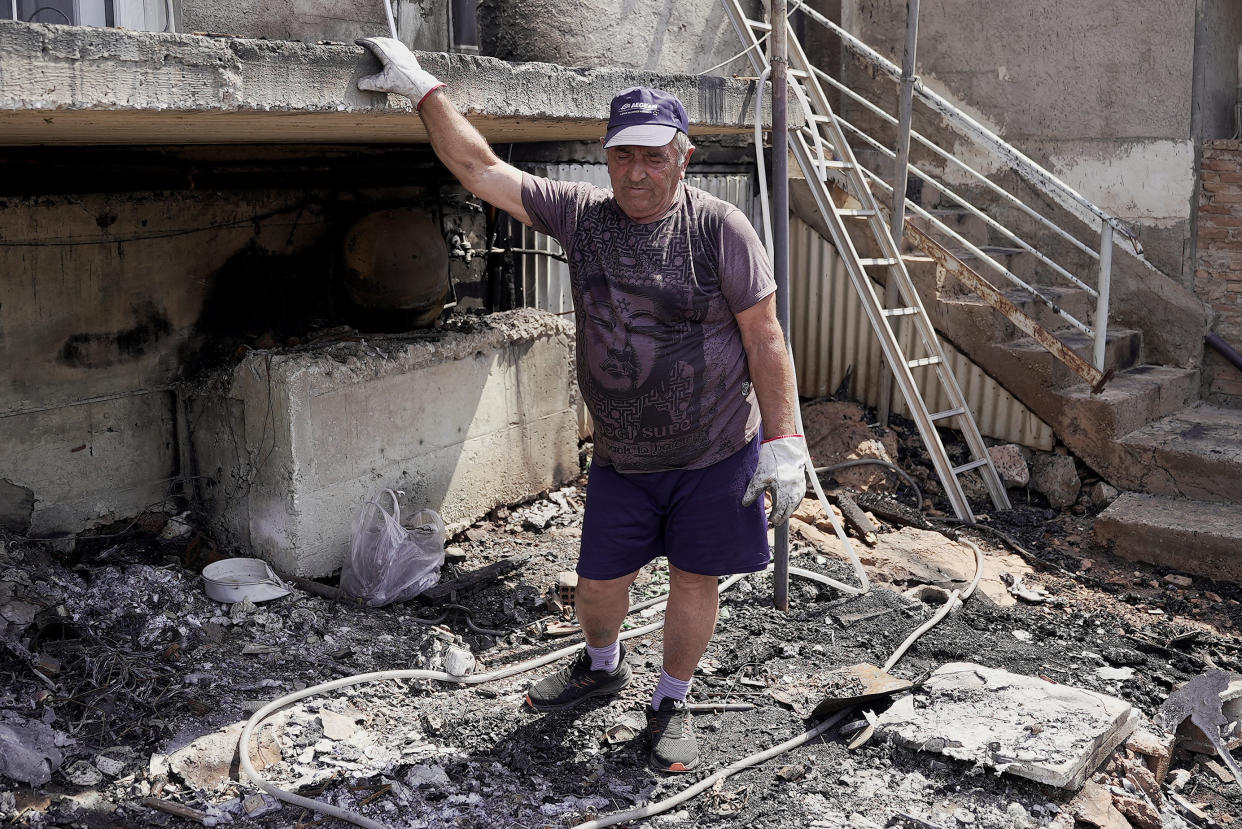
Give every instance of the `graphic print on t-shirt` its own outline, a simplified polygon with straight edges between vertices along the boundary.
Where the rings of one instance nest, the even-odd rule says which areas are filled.
[[[586,351],[580,369],[590,373],[579,382],[602,437],[610,444],[623,444],[630,458],[659,457],[662,463],[674,464],[699,457],[706,450],[701,405],[705,368],[703,323],[708,314],[710,298],[695,276],[711,270],[693,259],[687,225],[672,218],[643,226],[624,219],[615,210],[605,209],[585,214],[578,228],[579,242],[574,248],[574,259],[589,259],[597,267],[580,269],[587,277],[574,283],[575,302],[582,311],[588,333],[578,340]]]

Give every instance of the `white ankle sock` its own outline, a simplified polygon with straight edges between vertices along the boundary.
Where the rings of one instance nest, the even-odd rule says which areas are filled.
[[[658,711],[662,701],[666,698],[672,698],[684,701],[687,695],[692,680],[681,680],[671,676],[663,668],[651,704],[652,709]]]
[[[620,655],[619,639],[608,646],[596,648],[586,644],[586,650],[591,659],[591,669],[611,672],[616,669]]]

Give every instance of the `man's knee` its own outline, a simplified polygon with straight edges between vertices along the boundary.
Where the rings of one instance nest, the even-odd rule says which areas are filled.
[[[688,572],[670,564],[670,588],[698,593],[714,592],[718,591],[718,577],[713,575],[705,575]]]
[[[628,591],[638,573],[633,573],[616,579],[598,580],[579,576],[578,583],[576,590],[577,597],[585,601],[594,601],[614,599],[622,595],[628,596]]]

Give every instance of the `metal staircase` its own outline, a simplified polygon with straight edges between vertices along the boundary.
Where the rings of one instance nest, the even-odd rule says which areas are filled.
[[[841,126],[794,33],[788,30],[790,77],[808,109],[806,126],[790,136],[790,146],[877,338],[958,519],[973,523],[974,516],[959,477],[971,470],[978,470],[995,508],[1009,509],[1009,500],[978,429],[888,227],[885,217],[872,192],[868,173],[858,163]],[[737,0],[722,0],[757,74],[770,69],[761,43],[773,24],[748,18]],[[955,419],[972,455],[966,463],[953,466],[935,426]],[[913,376],[915,371],[933,373],[951,406],[942,411],[930,412]],[[885,308],[876,284],[897,286],[898,305]],[[845,204],[838,204],[829,188],[830,182],[849,195]],[[895,323],[906,321],[910,327],[900,332]]]

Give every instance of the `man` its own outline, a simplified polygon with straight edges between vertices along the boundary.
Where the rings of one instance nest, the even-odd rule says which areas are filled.
[[[796,433],[794,377],[775,312],[773,278],[760,240],[739,210],[682,182],[692,148],[685,109],[673,95],[643,87],[624,91],[614,99],[604,144],[613,191],[530,176],[501,161],[449,100],[444,85],[420,67],[413,54],[395,39],[371,38],[360,41],[381,60],[383,72],[359,80],[360,89],[407,95],[415,104],[439,158],[467,189],[524,223],[557,238],[568,256],[575,309],[578,383],[596,425],[579,562],[576,607],[587,646],[569,666],[531,686],[525,702],[537,711],[558,711],[626,687],[632,676],[617,636],[629,606],[629,588],[641,568],[659,556],[667,556],[670,574],[661,675],[647,714],[651,736],[650,766],[663,771],[690,771],[700,758],[685,703],[693,672],[713,634],[718,610],[718,576],[763,570],[768,564],[767,527],[761,493],[772,493],[774,524],[785,522],[805,493],[804,440]],[[767,438],[760,444],[760,413]]]

